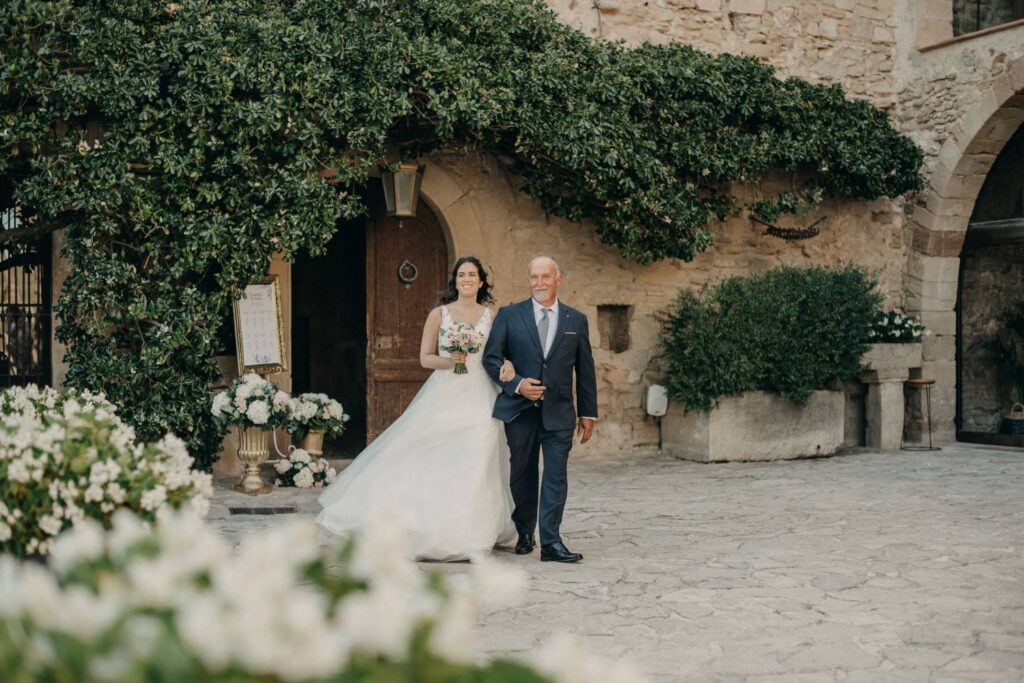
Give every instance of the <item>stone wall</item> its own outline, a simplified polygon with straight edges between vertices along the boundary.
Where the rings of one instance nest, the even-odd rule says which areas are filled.
[[[658,327],[653,314],[669,305],[680,289],[696,289],[734,275],[746,274],[780,265],[830,264],[846,259],[879,271],[883,288],[894,305],[899,300],[902,280],[903,216],[895,202],[825,202],[819,214],[828,216],[818,237],[793,244],[763,234],[764,228],[740,217],[712,227],[716,243],[691,263],[673,260],[642,266],[622,258],[617,251],[601,243],[590,225],[576,225],[547,215],[516,188],[517,180],[503,172],[491,158],[473,155],[438,154],[428,159],[423,194],[438,208],[443,222],[451,234],[455,254],[476,253],[494,273],[497,300],[502,304],[529,297],[526,274],[528,261],[539,253],[548,253],[559,261],[566,275],[561,298],[588,315],[598,372],[601,421],[597,440],[580,451],[610,453],[657,444],[657,429],[645,415],[641,402],[647,386],[663,379],[658,367]],[[628,321],[629,347],[617,352],[622,338],[605,340],[599,307],[629,306],[628,314],[618,318]],[[448,208],[432,194],[432,184],[443,181],[454,185],[457,202]]]
[[[813,82],[839,82],[853,95],[865,98],[886,109],[896,101],[896,92],[891,74],[896,52],[897,0],[823,0],[819,2],[804,0],[655,0],[644,2],[629,0],[548,0],[548,4],[564,22],[589,34],[611,40],[625,40],[628,44],[682,42],[713,53],[729,52],[761,58],[776,67],[782,76],[797,76]]]
[[[961,293],[963,361],[962,370],[962,389],[963,431],[995,432],[999,430],[1000,418],[1010,409],[1012,387],[1005,375],[983,351],[971,348],[978,340],[996,332],[1000,328],[999,317],[1008,306],[1024,300],[1024,245],[993,245],[966,249],[963,258],[963,284]]]

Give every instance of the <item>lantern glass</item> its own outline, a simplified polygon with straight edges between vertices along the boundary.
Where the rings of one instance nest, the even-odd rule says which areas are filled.
[[[388,216],[399,217],[415,217],[425,164],[402,163],[395,172],[383,169],[381,173],[387,211]]]

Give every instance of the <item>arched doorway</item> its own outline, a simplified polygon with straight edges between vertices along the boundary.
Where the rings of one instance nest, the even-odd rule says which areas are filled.
[[[331,455],[352,457],[391,424],[409,403],[430,372],[419,366],[419,348],[423,322],[428,312],[437,304],[447,276],[447,243],[440,222],[426,202],[420,201],[416,218],[397,219],[386,216],[381,193],[375,188],[368,192],[367,203],[372,208],[370,217],[341,222],[322,256],[299,255],[292,267],[292,393],[321,392],[341,401],[351,419],[343,437],[325,445]]]
[[[925,190],[918,195],[911,218],[912,236],[905,275],[905,309],[920,317],[926,329],[920,376],[936,380],[931,397],[931,413],[936,441],[964,439],[961,418],[963,412],[957,400],[962,385],[959,379],[958,347],[962,347],[957,321],[960,312],[958,283],[963,247],[976,200],[996,157],[1024,121],[1024,92],[1018,92],[1016,83],[1024,73],[1024,58],[1007,63],[1006,71],[978,93],[973,107],[961,117],[957,125],[958,134],[947,137],[939,150]],[[906,429],[910,439],[919,438],[925,426],[920,396],[915,392]]]

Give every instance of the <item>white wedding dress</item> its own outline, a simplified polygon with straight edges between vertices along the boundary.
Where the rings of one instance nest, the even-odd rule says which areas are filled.
[[[402,415],[354,460],[318,498],[323,508],[316,520],[328,534],[344,536],[364,526],[371,515],[386,514],[410,534],[409,556],[418,559],[445,561],[471,559],[517,537],[511,519],[513,503],[509,487],[509,454],[502,423],[491,416],[498,389],[483,369],[482,350],[467,357],[468,374],[455,374],[452,369],[434,370]],[[454,319],[443,305],[438,348],[445,345]],[[486,337],[491,328],[491,312],[487,308],[474,327]]]

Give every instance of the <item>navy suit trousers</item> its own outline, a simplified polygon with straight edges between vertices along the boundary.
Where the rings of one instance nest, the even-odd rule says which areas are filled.
[[[541,546],[561,541],[559,531],[568,491],[567,474],[567,460],[572,446],[574,429],[550,430],[544,428],[540,407],[531,407],[520,412],[516,418],[505,424],[506,437],[510,450],[510,486],[515,504],[513,519],[519,534],[531,534],[539,521],[540,541]],[[539,456],[542,449],[544,458],[543,479],[539,481]],[[538,484],[540,484],[539,507],[538,502]]]

